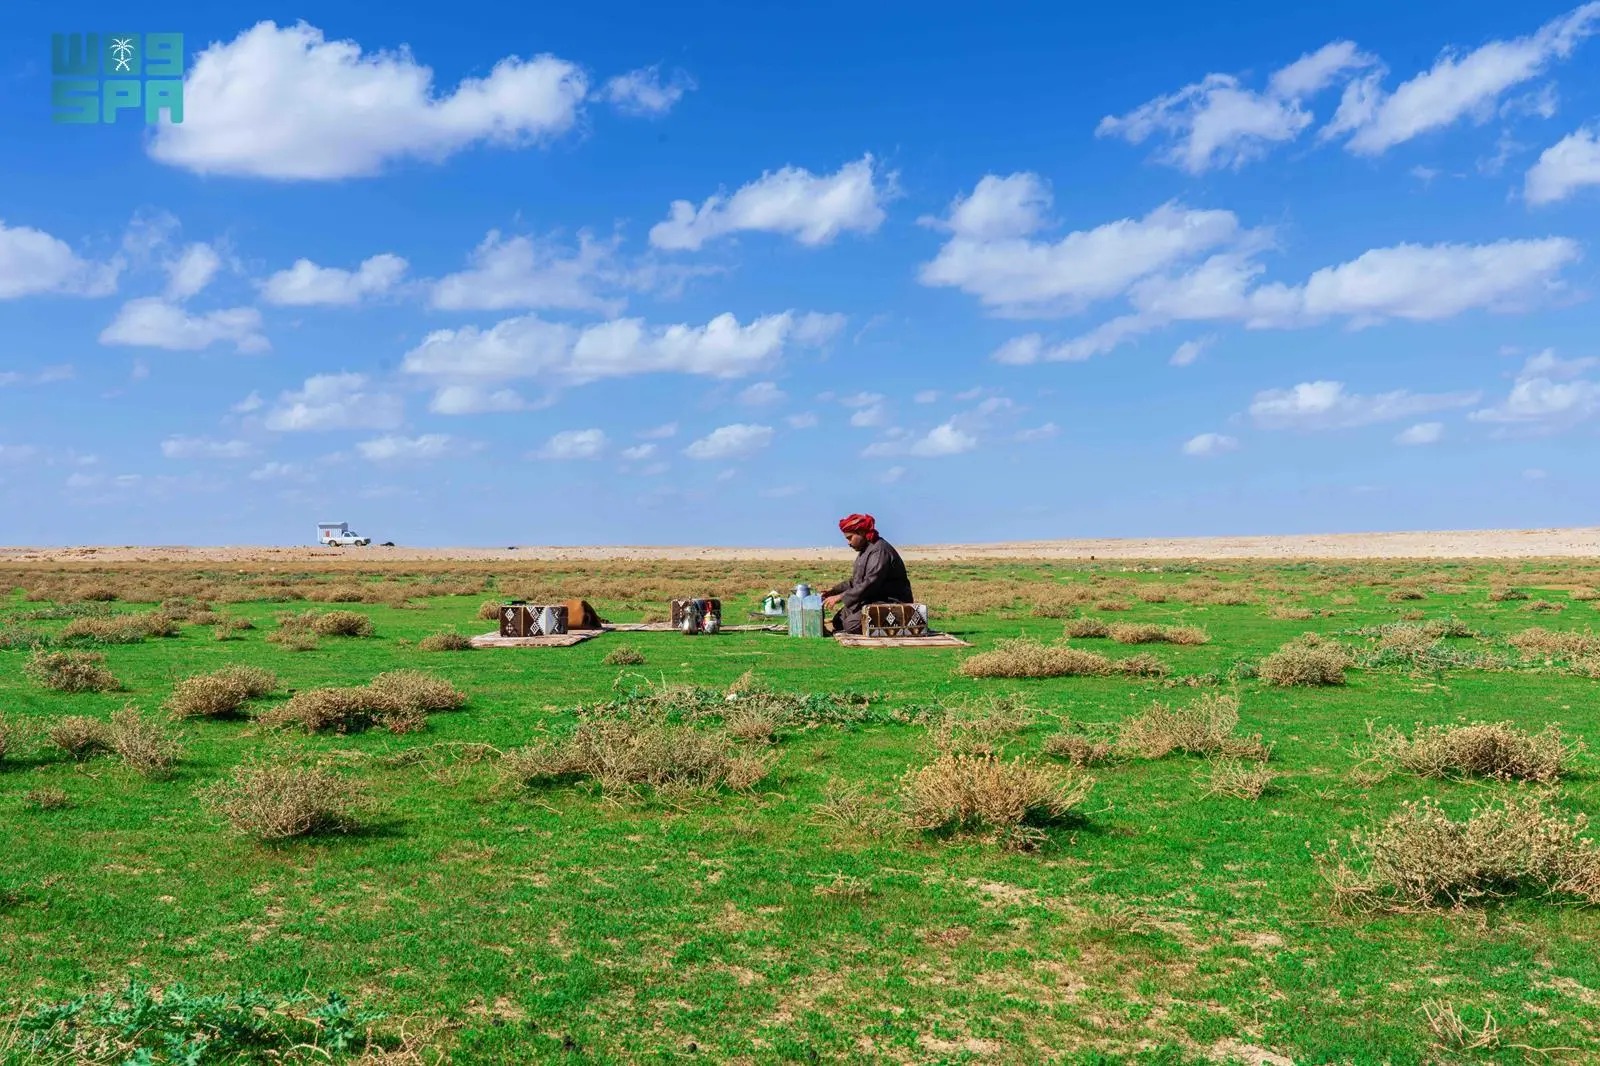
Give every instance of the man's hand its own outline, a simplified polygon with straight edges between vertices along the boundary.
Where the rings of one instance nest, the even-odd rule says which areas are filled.
[[[842,598],[842,595],[825,596],[822,602],[824,609],[831,609],[837,605]]]

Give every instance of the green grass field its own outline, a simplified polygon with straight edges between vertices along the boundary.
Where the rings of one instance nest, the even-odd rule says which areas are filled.
[[[473,572],[111,570],[13,567],[0,575],[0,710],[12,736],[0,766],[0,1061],[509,1061],[1282,1062],[1585,1061],[1600,1055],[1600,915],[1580,897],[1512,885],[1458,905],[1395,911],[1343,908],[1318,856],[1427,796],[1457,818],[1495,799],[1539,791],[1561,815],[1600,813],[1593,759],[1580,753],[1558,785],[1412,776],[1366,758],[1369,728],[1503,721],[1600,748],[1594,656],[1523,655],[1504,638],[1532,627],[1575,633],[1593,628],[1600,564],[956,565],[912,568],[938,626],[971,641],[973,649],[851,649],[772,634],[610,634],[571,648],[421,652],[428,634],[487,632],[479,604],[514,594],[587,596],[613,622],[664,611],[668,595],[720,594],[731,621],[796,575],[777,565]],[[778,693],[867,695],[865,710],[780,721],[775,741],[733,740],[777,760],[753,788],[622,792],[570,775],[527,789],[506,781],[504,753],[572,734],[582,710],[639,691],[690,685],[722,692],[748,672]],[[1032,758],[1064,779],[1094,778],[1086,800],[1021,849],[992,834],[918,832],[897,821],[903,775],[936,759],[939,721],[966,722],[968,749]],[[1275,778],[1258,799],[1208,793],[1216,760],[1181,753],[1074,767],[1044,749],[1064,729],[1105,735],[1155,702],[1187,706],[1209,693],[1237,696],[1240,736],[1261,734]],[[155,718],[181,679],[240,663],[272,670],[279,683],[242,718],[172,722],[184,749],[170,777],[145,778],[110,753],[76,762],[45,739],[46,725],[69,714],[106,719],[129,704]],[[199,796],[245,761],[271,754],[331,767],[366,791],[356,829],[266,845],[235,832]],[[1208,644],[1131,646],[1092,637],[1067,643],[1116,659],[1148,651],[1170,668],[1167,677],[966,678],[960,661],[1020,635],[1054,643],[1072,615],[1204,628]],[[298,691],[364,683],[392,669],[425,669],[468,697],[415,732],[306,733],[257,721]],[[222,1039],[204,1050],[171,1011],[49,1010],[132,982],[190,994],[312,995],[285,1015],[318,1050]],[[219,641],[212,626],[180,622],[177,636],[73,647],[102,654],[121,691],[68,693],[44,688],[25,671],[36,641],[58,646],[73,617],[192,610],[195,597],[256,627]],[[1343,686],[1273,686],[1254,675],[1258,662],[1308,631],[1338,641],[1356,658]],[[373,637],[323,637],[301,652],[268,641],[281,611],[353,609],[372,620]],[[1372,628],[1454,618],[1460,631],[1414,655],[1382,654]],[[381,1019],[339,1023],[304,1015],[333,994]],[[646,661],[621,668],[602,661],[624,643]],[[334,584],[348,602],[288,602]]]

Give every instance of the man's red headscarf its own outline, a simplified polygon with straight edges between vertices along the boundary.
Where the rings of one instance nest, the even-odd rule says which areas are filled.
[[[869,541],[876,540],[878,536],[873,516],[869,514],[852,514],[839,521],[839,527],[842,533],[849,534],[854,533],[864,535]]]

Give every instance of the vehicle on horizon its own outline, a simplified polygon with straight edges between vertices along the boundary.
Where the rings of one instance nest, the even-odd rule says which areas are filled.
[[[366,546],[371,544],[371,539],[349,529],[348,523],[318,523],[318,542],[324,546]]]

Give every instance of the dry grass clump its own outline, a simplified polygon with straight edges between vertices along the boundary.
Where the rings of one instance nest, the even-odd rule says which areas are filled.
[[[1167,590],[1158,586],[1150,585],[1136,589],[1135,594],[1139,600],[1146,603],[1159,604],[1168,602],[1169,596]]]
[[[1566,605],[1542,599],[1529,601],[1519,609],[1526,612],[1543,613],[1558,613],[1566,609]]]
[[[48,740],[75,760],[81,761],[112,749],[110,730],[104,721],[86,716],[66,716],[47,725],[46,734]]]
[[[277,620],[281,631],[292,632],[307,632],[320,636],[370,637],[374,635],[374,628],[370,618],[357,612],[336,610],[326,612],[308,611],[297,614],[287,613],[278,615]]]
[[[1104,599],[1094,603],[1094,609],[1104,612],[1117,612],[1130,610],[1132,605],[1125,601]]]
[[[459,708],[465,701],[466,696],[448,682],[419,671],[401,670],[378,675],[369,685],[319,688],[299,692],[286,703],[272,709],[262,716],[261,722],[273,727],[299,726],[309,733],[319,732],[354,733],[376,726],[394,733],[412,732],[425,728],[427,713]]]
[[[1023,698],[1015,693],[941,705],[938,716],[930,722],[930,731],[934,752],[942,754],[998,754],[1005,738],[1023,732],[1032,722],[1034,716]]]
[[[314,632],[304,629],[281,629],[268,635],[266,639],[269,643],[273,643],[291,651],[308,651],[317,649],[321,643]]]
[[[480,604],[476,616],[479,620],[492,621],[498,621],[502,604],[498,601],[485,601]]]
[[[122,759],[143,776],[154,778],[170,776],[173,767],[182,752],[182,745],[172,734],[165,724],[156,719],[143,716],[135,707],[128,705],[113,714],[108,732],[111,747]]]
[[[1230,591],[1216,592],[1206,597],[1203,602],[1208,605],[1217,606],[1247,606],[1252,602],[1250,598],[1242,593]]]
[[[1422,600],[1426,598],[1425,593],[1413,588],[1400,588],[1390,592],[1386,598],[1391,602],[1401,602]]]
[[[884,836],[902,827],[898,817],[876,797],[859,785],[830,781],[823,800],[812,807],[813,821],[836,828],[866,833],[872,836]]]
[[[240,639],[238,634],[255,628],[254,623],[246,618],[234,616],[219,616],[213,624],[214,639],[221,641]]]
[[[1044,748],[1046,754],[1065,760],[1077,767],[1087,767],[1109,761],[1115,753],[1114,745],[1110,741],[1093,737],[1081,732],[1063,730],[1047,738]]]
[[[1279,605],[1270,609],[1269,617],[1276,620],[1308,620],[1315,616],[1315,612],[1309,608]]]
[[[1258,735],[1243,738],[1234,734],[1239,718],[1239,700],[1234,696],[1208,693],[1187,707],[1174,707],[1156,702],[1140,715],[1124,719],[1119,725],[1117,748],[1123,753],[1145,759],[1159,759],[1174,752],[1202,755],[1223,755],[1260,761],[1267,759],[1271,752]]]
[[[451,631],[432,634],[425,637],[418,644],[419,650],[432,652],[449,651],[465,651],[472,650],[471,637]]]
[[[589,719],[582,722],[571,736],[559,742],[545,741],[507,753],[501,763],[505,779],[515,787],[527,788],[568,778],[585,778],[597,781],[605,792],[632,793],[645,786],[667,795],[714,790],[719,787],[745,792],[766,777],[777,757],[749,754],[734,745],[728,734],[668,722],[621,719]]]
[[[900,783],[900,797],[906,822],[913,830],[941,833],[974,833],[995,836],[1003,845],[1026,851],[1044,842],[1043,826],[1063,821],[1079,807],[1094,785],[1093,779],[1069,775],[1018,757],[1005,763],[996,756],[944,753],[925,767],[907,772]]]
[[[1347,859],[1336,842],[1320,862],[1341,903],[1358,910],[1418,910],[1440,905],[1459,906],[1474,900],[1532,890],[1578,897],[1589,903],[1600,902],[1600,854],[1584,833],[1588,821],[1582,813],[1570,820],[1545,809],[1539,795],[1526,795],[1475,808],[1465,820],[1453,820],[1431,800],[1406,803],[1376,831],[1355,834],[1350,843],[1353,854]]]
[[[970,656],[961,663],[959,670],[964,676],[977,678],[990,677],[1033,678],[1068,676],[1104,676],[1112,672],[1112,662],[1104,656],[1059,644],[1047,645],[1029,638],[999,641],[993,650]]]
[[[1109,637],[1115,642],[1129,644],[1156,643],[1167,643],[1179,645],[1201,645],[1209,642],[1209,635],[1201,628],[1189,626],[1165,626],[1153,624],[1117,624],[1109,627]]]
[[[1431,1000],[1423,1004],[1421,1010],[1433,1035],[1435,1046],[1454,1051],[1472,1051],[1502,1046],[1500,1029],[1490,1010],[1484,1009],[1484,1018],[1481,1025],[1469,1023],[1450,1002]]]
[[[616,666],[643,665],[646,661],[645,657],[637,648],[630,645],[620,645],[608,654],[603,661],[605,665]]]
[[[1219,795],[1252,801],[1258,800],[1273,784],[1278,777],[1277,773],[1258,762],[1249,763],[1235,758],[1220,758],[1212,761],[1204,795]]]
[[[30,656],[24,668],[26,676],[43,687],[64,692],[115,691],[122,687],[121,683],[104,665],[105,657],[102,653],[65,651],[54,652],[39,648]]]
[[[146,628],[138,619],[126,616],[109,617],[82,617],[72,620],[58,635],[58,641],[63,644],[127,644],[142,643],[147,637]]]
[[[277,677],[269,671],[254,667],[236,664],[212,673],[192,676],[179,682],[165,705],[175,718],[204,717],[221,717],[238,713],[246,701],[266,695],[276,687]]]
[[[1529,599],[1529,594],[1520,589],[1507,587],[1497,587],[1492,589],[1488,595],[1488,599],[1493,602],[1501,602],[1523,600]]]
[[[1064,625],[1063,635],[1067,638],[1104,638],[1109,636],[1110,628],[1103,620],[1091,617],[1079,617],[1070,619]]]
[[[1036,617],[1055,618],[1063,618],[1073,616],[1083,604],[1096,599],[1096,593],[1084,585],[1075,586],[1053,586],[1031,607],[1031,614]]]
[[[1309,685],[1340,685],[1345,683],[1345,671],[1350,665],[1350,655],[1336,643],[1320,641],[1314,644],[1303,639],[1286,644],[1263,660],[1258,666],[1258,675],[1270,684],[1282,686]]]
[[[1600,637],[1587,630],[1580,632],[1572,631],[1566,632],[1550,631],[1537,626],[1507,636],[1506,642],[1518,650],[1525,659],[1540,658],[1552,659],[1576,658],[1600,652]]]
[[[1572,589],[1569,593],[1569,598],[1574,601],[1585,602],[1600,599],[1600,591],[1592,587],[1580,586]]]
[[[1141,653],[1112,661],[1113,671],[1129,676],[1144,678],[1164,678],[1170,673],[1170,667],[1158,657],[1150,653]]]
[[[356,808],[362,792],[357,784],[322,767],[294,765],[283,761],[239,765],[227,781],[221,782],[202,792],[203,803],[222,818],[237,832],[268,843],[302,836],[349,831],[356,827]]]
[[[1469,777],[1554,783],[1570,768],[1573,757],[1585,750],[1581,741],[1569,746],[1564,742],[1559,727],[1552,724],[1536,735],[1505,721],[1497,724],[1475,723],[1469,725],[1418,727],[1411,737],[1390,726],[1373,737],[1373,756],[1392,761],[1404,771],[1426,777]]]
[[[24,793],[22,801],[25,806],[41,811],[59,810],[70,806],[70,798],[66,792],[58,788],[36,788]]]
[[[398,708],[428,713],[458,710],[466,703],[467,696],[447,681],[421,671],[411,670],[397,670],[379,674],[366,687],[380,699]]]

